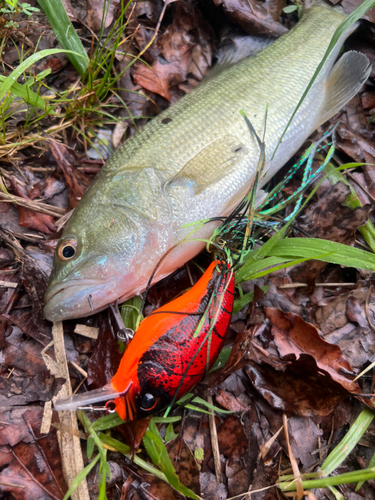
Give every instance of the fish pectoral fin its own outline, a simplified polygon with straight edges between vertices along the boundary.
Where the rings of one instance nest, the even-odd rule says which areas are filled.
[[[169,190],[178,187],[186,187],[191,193],[196,195],[225,178],[237,169],[239,163],[248,151],[242,142],[234,136],[226,135],[207,146],[186,163],[184,167],[164,186]]]
[[[371,65],[367,57],[362,53],[351,51],[344,54],[334,66],[331,71],[326,82],[325,91],[325,96],[322,108],[322,112],[319,116],[319,123],[317,123],[315,128],[329,119],[335,114],[351,99],[357,94],[370,75],[371,71]]]

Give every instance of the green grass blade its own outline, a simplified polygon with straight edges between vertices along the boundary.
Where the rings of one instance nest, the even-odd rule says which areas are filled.
[[[195,397],[192,401],[192,403],[200,404],[207,407],[209,409],[219,413],[227,414],[231,414],[234,412],[232,411],[224,410],[213,405],[212,405],[203,399],[199,397]],[[180,405],[182,404],[187,400],[188,400],[194,395],[191,393],[187,393],[176,403]],[[191,408],[197,411],[202,411],[202,409],[198,407],[194,406],[194,408]],[[191,407],[191,405],[186,405],[186,409],[187,408]],[[209,412],[207,413],[211,413],[213,412]],[[208,412],[203,411],[206,413]]]
[[[329,486],[328,488],[334,496],[336,500],[345,500],[344,496],[335,488],[333,486]]]
[[[69,489],[65,495],[63,499],[64,500],[68,500],[68,499],[71,495],[79,486],[84,479],[89,473],[91,471],[98,461],[100,457],[99,453],[73,480]]]
[[[98,432],[110,429],[119,425],[123,424],[124,422],[118,415],[117,413],[112,413],[114,414],[109,414],[96,420],[96,421],[92,423],[92,429],[97,432]]]
[[[310,81],[296,107],[283,132],[277,144],[271,159],[273,159],[280,144],[298,110],[303,102],[330,54],[340,38],[348,29],[351,26],[357,21],[370,9],[375,6],[375,0],[364,0],[337,28],[325,53],[313,76]]]
[[[330,486],[335,486],[345,484],[356,483],[356,482],[369,480],[375,478],[375,468],[368,468],[362,470],[354,471],[330,477],[314,479],[310,480],[302,480],[302,485],[304,490],[308,490],[318,488],[326,488]],[[284,492],[295,491],[296,487],[294,479],[286,482],[278,483],[279,488]]]
[[[375,415],[374,411],[366,407],[359,415],[345,436],[328,456],[321,466],[321,471],[322,475],[329,475],[340,465],[351,452],[358,443],[360,439],[372,421]]]
[[[233,310],[233,314],[235,314],[238,312],[252,301],[254,296],[254,292],[252,291],[250,292],[245,294],[241,297],[237,299],[234,300]]]
[[[131,457],[131,451],[130,447],[123,443],[101,432],[99,435],[100,440],[105,444],[115,449],[126,456],[130,459]],[[154,467],[150,464],[136,455],[135,455],[133,460],[135,464],[142,468],[147,472],[168,483],[166,476],[158,469]]]
[[[245,261],[244,265],[237,271],[236,276],[236,284],[253,279],[253,276],[267,268],[271,267],[289,262],[294,258],[275,257],[277,256],[270,257],[264,256],[261,261]]]
[[[368,467],[369,468],[374,468],[375,466],[375,453],[370,460]],[[358,491],[362,486],[364,482],[365,481],[360,481],[357,485],[355,491]]]
[[[292,238],[279,241],[270,251],[270,255],[285,259],[306,258],[321,260],[327,262],[354,268],[368,270],[375,270],[375,254],[346,245],[322,239],[308,238]]]
[[[325,174],[327,175],[331,185],[341,182],[349,187],[351,194],[345,201],[343,205],[347,206],[353,210],[358,207],[362,207],[362,204],[359,199],[354,189],[349,182],[339,170],[335,168],[332,164],[328,163],[324,169]],[[358,228],[364,238],[366,242],[375,254],[375,229],[371,221],[367,220],[365,224]],[[355,164],[357,166],[361,166],[365,164]],[[347,165],[343,165],[342,167],[347,167]]]
[[[165,475],[170,485],[175,489],[184,495],[195,500],[200,500],[200,498],[192,491],[188,488],[182,485],[175,471],[164,443],[161,437],[154,421],[151,419],[148,429],[143,439],[143,443],[155,465],[159,467]]]
[[[293,266],[306,261],[311,260],[310,257],[306,257],[308,258],[302,258],[293,260],[289,260],[285,263],[257,272],[253,274],[248,275],[247,279],[250,280],[256,279],[264,276],[273,272]],[[324,254],[314,257],[317,259],[325,259],[323,258],[330,254]]]
[[[169,423],[167,427],[166,426],[165,442],[167,443],[178,437],[178,434],[175,433],[174,430],[172,423]]]
[[[26,85],[22,85],[16,82],[11,85],[9,90],[13,94],[18,97],[22,99],[27,103],[48,113],[53,113],[53,107],[49,106],[47,101],[46,101],[40,96],[33,91]],[[6,79],[6,77],[0,75],[0,82],[4,82]]]
[[[89,59],[83,46],[66,12],[61,0],[38,0],[39,3],[47,17],[54,33],[62,48],[70,52],[68,53],[68,57],[75,68],[83,78],[88,68],[89,64]]]
[[[226,346],[220,351],[219,355],[211,369],[209,370],[209,374],[210,373],[224,366],[228,360],[232,351],[232,346]]]
[[[156,423],[164,424],[168,424],[175,423],[181,420],[181,417],[177,416],[175,417],[153,417],[153,421]]]
[[[48,49],[35,53],[24,61],[9,75],[6,78],[0,86],[0,102],[5,95],[17,81],[17,80],[28,68],[41,59],[50,55],[61,53],[73,54],[73,52],[65,50],[59,49]]]
[[[106,453],[103,447],[99,437],[93,429],[90,421],[82,410],[77,410],[77,416],[80,421],[84,426],[87,432],[95,443],[98,449],[101,460],[101,465],[103,469],[103,473],[111,477],[110,467],[106,459]]]

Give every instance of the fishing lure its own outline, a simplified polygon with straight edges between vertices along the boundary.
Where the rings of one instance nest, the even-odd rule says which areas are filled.
[[[57,410],[72,410],[105,401],[105,409],[110,412],[116,411],[123,420],[133,420],[147,416],[172,404],[200,381],[213,364],[223,346],[230,324],[234,295],[234,271],[224,262],[216,260],[209,267],[197,283],[186,293],[155,311],[143,320],[124,354],[117,372],[109,384],[100,389],[56,401],[55,406]]]

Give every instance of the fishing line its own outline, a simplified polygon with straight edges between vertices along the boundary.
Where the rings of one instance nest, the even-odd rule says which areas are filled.
[[[188,364],[173,397],[171,402],[165,410],[164,417],[167,417],[177,399],[177,396],[192,365],[198,355],[203,348],[206,341],[210,338],[215,326],[217,317],[220,311],[221,304],[228,286],[230,282],[232,275],[226,281],[219,307],[216,309],[214,317],[210,321],[210,327],[208,331],[197,349],[197,350]],[[223,265],[221,271],[217,278],[209,301],[204,312],[205,316],[201,319],[194,332],[193,337],[197,337],[204,325],[218,291],[222,284],[224,279],[229,275],[224,266]],[[209,344],[207,347],[207,353],[209,356]]]

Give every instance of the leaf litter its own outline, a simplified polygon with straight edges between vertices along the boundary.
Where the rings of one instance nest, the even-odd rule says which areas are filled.
[[[180,483],[205,498],[227,498],[275,485],[281,473],[289,473],[292,454],[303,472],[317,470],[334,445],[338,444],[364,404],[372,405],[373,382],[371,372],[355,382],[353,378],[374,360],[375,285],[372,273],[313,261],[274,272],[268,276],[240,284],[244,294],[255,292],[251,307],[248,302],[234,315],[227,348],[231,349],[228,365],[211,374],[194,391],[203,398],[212,397],[215,406],[234,412],[228,415],[216,412],[214,419],[218,443],[213,443],[208,415],[187,409],[177,411],[175,423],[158,423],[161,436],[176,435],[166,446]],[[87,435],[78,433],[78,427],[71,415],[54,415],[48,433],[40,435],[44,406],[61,390],[99,387],[108,382],[117,368],[123,352],[106,312],[90,318],[67,322],[64,326],[65,349],[60,346],[53,351],[51,325],[42,317],[42,299],[51,265],[51,255],[56,242],[55,229],[61,228],[103,164],[87,158],[88,140],[76,131],[85,129],[84,118],[75,128],[58,128],[49,133],[51,140],[28,144],[13,150],[0,147],[2,157],[0,215],[0,341],[2,361],[0,392],[1,491],[17,499],[40,498],[63,498],[70,480],[91,461],[80,449]],[[113,141],[117,146],[140,126],[145,117],[158,113],[196,87],[208,73],[228,35],[235,44],[246,34],[278,37],[295,24],[297,16],[283,13],[285,2],[245,2],[241,0],[215,0],[209,3],[180,0],[169,5],[157,31],[163,5],[162,1],[136,2],[130,13],[127,52],[136,55],[156,36],[153,45],[143,54],[144,62],[137,62],[121,76],[119,94],[135,118],[122,122]],[[345,175],[350,187],[342,183],[332,184],[326,179],[294,225],[293,235],[326,239],[351,245],[367,245],[358,230],[368,219],[373,221],[375,147],[372,121],[375,114],[375,93],[368,84],[358,98],[353,99],[332,122],[341,121],[337,129],[336,158],[342,162],[368,162]],[[169,484],[109,448],[107,454],[113,477],[107,484],[107,499],[153,498],[162,499],[182,497]],[[147,315],[191,286],[200,276],[199,266],[205,266],[209,259],[204,255],[151,289],[144,308]],[[99,33],[104,2],[91,0],[86,6],[77,1],[67,11],[87,39]],[[50,68],[49,91],[63,92],[75,85],[78,76],[65,57],[53,56],[37,66],[39,72]],[[372,426],[337,473],[367,467],[375,450]],[[148,460],[142,441],[148,421],[133,425],[124,424],[111,430],[113,436],[129,445],[143,459]],[[40,50],[55,46],[54,35],[41,23],[32,34],[27,24],[21,25],[33,45],[40,42]],[[87,484],[76,498],[97,498],[100,473],[98,464],[87,474]],[[374,61],[375,55],[367,29],[348,41],[348,47],[362,50]],[[366,482],[355,494],[353,486],[341,487],[345,498],[374,498],[373,482]],[[5,132],[11,134],[28,119],[26,111],[19,107]],[[3,59],[16,66],[21,43],[16,41],[18,51],[6,44]],[[108,30],[117,14],[118,2],[111,2],[104,29]],[[85,338],[74,331],[99,327],[99,338]],[[285,498],[273,489],[253,494],[252,498]],[[353,189],[363,205],[352,209],[345,203]],[[119,99],[112,99],[117,117],[129,116]],[[59,438],[63,457],[76,457],[69,473],[58,449]],[[288,414],[289,447],[283,429],[282,412]],[[316,490],[316,498],[333,499],[328,489]],[[120,72],[129,62],[119,53],[115,56]],[[57,124],[47,116],[40,123],[46,131]],[[341,2],[347,13],[355,9],[358,1]],[[215,445],[220,453],[215,467]],[[365,19],[375,22],[371,10]],[[65,350],[67,361],[62,361],[61,352]],[[104,125],[94,122],[97,131]],[[92,421],[98,416],[87,413]]]

